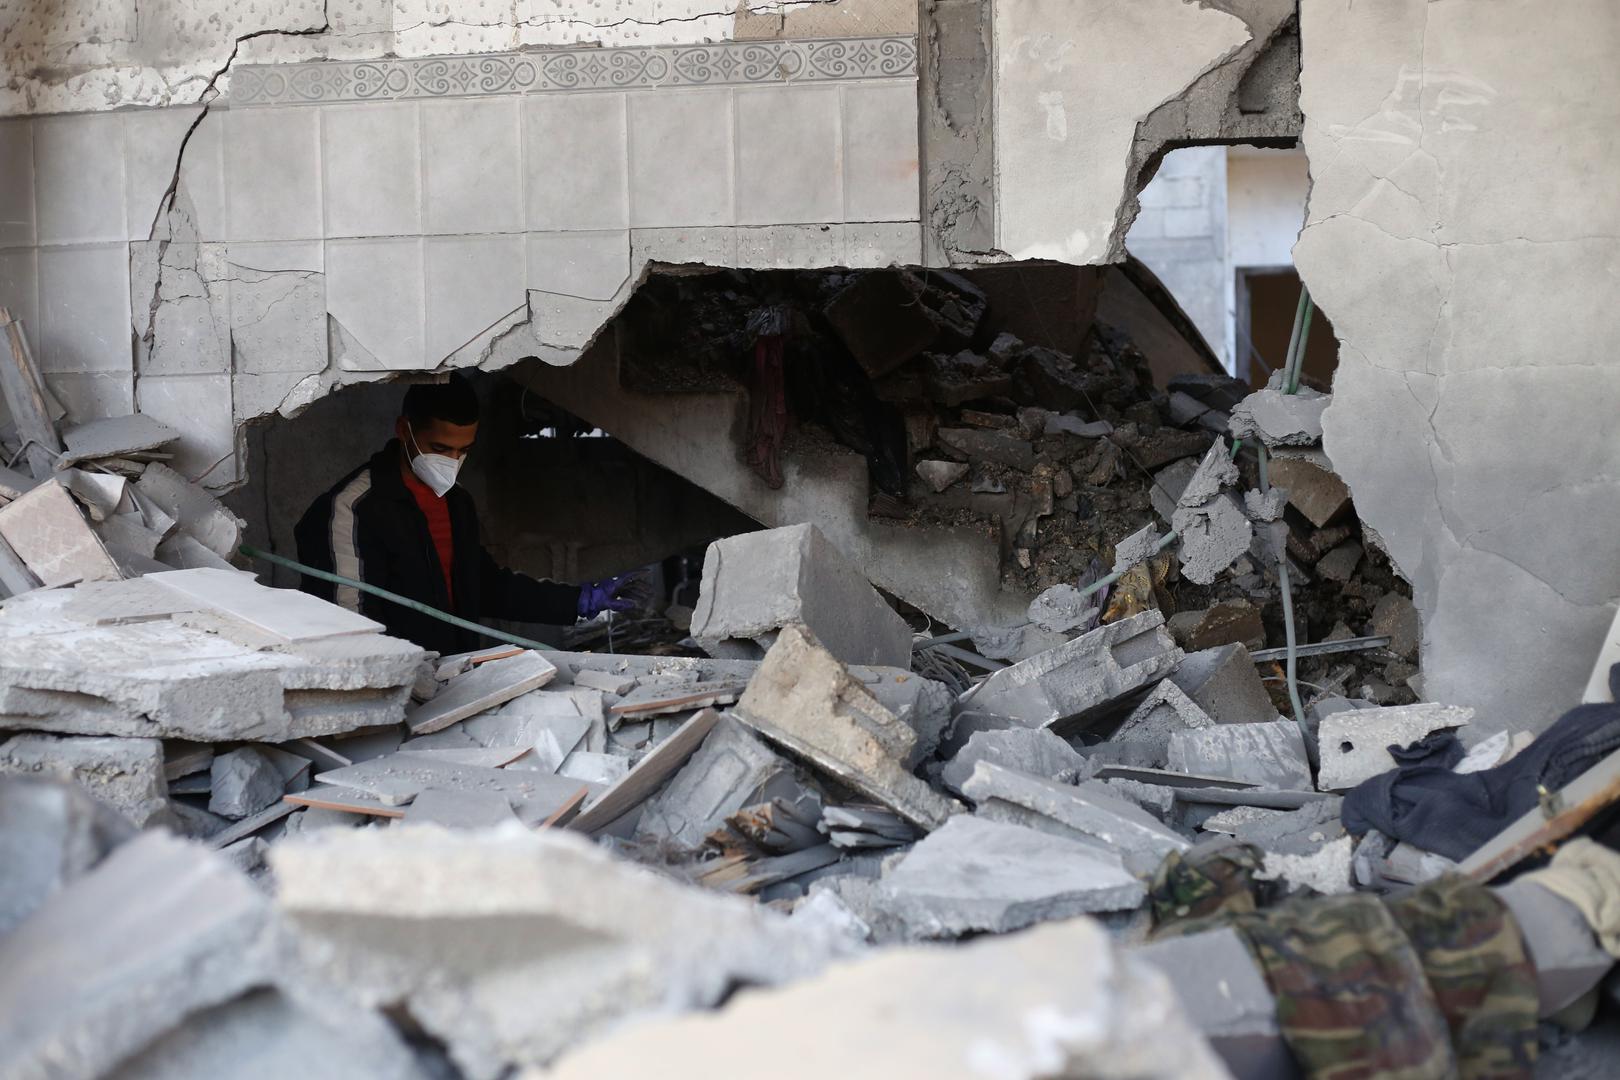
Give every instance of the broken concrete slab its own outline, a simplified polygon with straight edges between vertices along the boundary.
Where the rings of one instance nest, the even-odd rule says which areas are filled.
[[[1087,760],[1063,740],[1045,729],[1016,727],[1004,730],[974,732],[963,748],[942,769],[940,777],[945,787],[960,795],[978,763],[987,761],[1002,767],[1072,785],[1086,772]]]
[[[421,791],[404,811],[403,823],[410,825],[432,825],[450,829],[479,829],[517,821],[507,796],[497,791],[434,789]]]
[[[298,590],[269,588],[256,581],[252,575],[236,571],[204,568],[172,571],[147,575],[145,580],[171,590],[190,601],[194,608],[221,611],[283,641],[300,643],[337,636],[381,633],[383,625],[344,608]]]
[[[1322,441],[1322,415],[1333,399],[1307,386],[1299,386],[1294,394],[1285,393],[1282,387],[1283,372],[1272,373],[1266,387],[1249,395],[1231,410],[1229,429],[1233,437],[1248,440],[1258,439],[1268,447],[1283,446],[1310,446]]]
[[[1323,845],[1310,855],[1296,855],[1265,852],[1262,868],[1254,876],[1259,881],[1281,881],[1291,889],[1310,889],[1323,895],[1341,895],[1354,890],[1351,869],[1354,841],[1347,835]]]
[[[439,762],[420,754],[396,754],[321,773],[316,778],[320,783],[353,789],[375,797],[386,805],[402,806],[410,802],[421,792],[431,789],[499,792],[508,798],[521,817],[544,816],[581,787],[580,782],[533,770],[499,769]]]
[[[58,471],[91,459],[123,456],[134,452],[158,449],[180,438],[180,432],[143,413],[126,416],[101,418],[63,429],[62,435],[65,451],[55,464]]]
[[[1297,1067],[1281,1035],[1276,1003],[1265,976],[1238,930],[1225,928],[1152,942],[1132,949],[1131,956],[1157,969],[1167,978],[1190,1022],[1199,1030],[1236,1077],[1280,1079],[1294,1075]]]
[[[938,460],[924,460],[918,462],[915,467],[916,474],[936,493],[942,493],[968,473],[969,467],[966,463]]]
[[[1062,919],[1089,912],[1124,910],[1138,906],[1146,896],[1142,884],[1106,853],[1081,842],[1029,828],[963,815],[953,818],[914,846],[880,882],[877,890],[891,916],[901,921],[912,939],[951,938],[978,932],[1005,933],[1048,920]]]
[[[56,586],[82,581],[119,580],[123,575],[67,490],[57,482],[41,484],[14,501],[0,507],[0,537],[45,586]]]
[[[558,1053],[641,1011],[711,1006],[739,983],[766,985],[816,972],[832,951],[830,942],[751,902],[716,895],[615,858],[582,836],[556,829],[533,831],[510,825],[493,830],[453,833],[432,828],[327,830],[277,845],[270,852],[280,907],[296,928],[300,962],[363,1007],[399,1004],[428,1034],[446,1046],[456,1067],[471,1080],[486,1080],[550,1062]]]
[[[1253,526],[1237,499],[1229,492],[1223,492],[1195,507],[1178,506],[1170,520],[1180,539],[1179,556],[1182,573],[1193,583],[1207,585],[1249,551],[1254,535]]]
[[[1276,719],[1277,713],[1245,646],[1238,642],[1187,655],[1169,679],[1205,713],[1219,724],[1265,723]]]
[[[493,708],[545,685],[555,677],[557,668],[536,651],[525,651],[518,655],[488,662],[454,679],[431,700],[416,706],[407,713],[406,721],[413,735],[429,734]]]
[[[1039,594],[1029,605],[1027,614],[1031,623],[1048,632],[1060,634],[1094,624],[1098,617],[1100,609],[1096,603],[1083,595],[1075,586],[1063,583],[1051,587]]]
[[[972,462],[1002,465],[1027,472],[1035,466],[1035,454],[1033,446],[1029,441],[1006,433],[970,428],[941,428],[937,433],[938,444]]]
[[[646,803],[670,777],[675,776],[701,749],[722,717],[713,710],[704,710],[689,719],[638,761],[628,774],[598,797],[569,823],[575,831],[590,832],[606,827]],[[693,782],[707,781],[704,775],[693,775]]]
[[[1177,732],[1194,731],[1215,726],[1217,722],[1169,678],[1158,683],[1117,728],[1109,742],[1132,742],[1142,745],[1149,760],[1143,767],[1164,768],[1167,761],[1171,736]]]
[[[556,770],[556,775],[571,779],[589,782],[607,788],[627,775],[630,765],[628,758],[611,753],[576,750],[568,755]]]
[[[757,1076],[764,1061],[773,1080],[873,1079],[922,1076],[934,1080],[1034,1080],[1038,1077],[1130,1077],[1134,1080],[1215,1080],[1228,1074],[1185,1018],[1166,979],[1128,952],[1118,950],[1101,924],[1077,918],[1008,937],[979,939],[954,949],[923,947],[885,949],[831,968],[822,976],[780,989],[736,995],[719,1012],[640,1023],[564,1057],[553,1070],[554,1080],[586,1080],[642,1074],[648,1061],[657,1061],[660,1080],[708,1080],[714,1076]]]
[[[128,739],[61,736],[41,734],[20,734],[0,742],[0,774],[49,777],[77,784],[139,827],[169,824],[172,819],[169,810],[163,768],[162,742],[155,739]]]
[[[996,672],[962,698],[962,704],[975,710],[1003,715],[1025,726],[1061,729],[1079,726],[1116,703],[1122,697],[1169,673],[1183,658],[1164,627],[1162,613],[1152,610],[1096,629],[1065,644]]]
[[[91,870],[117,846],[127,841],[135,832],[129,821],[78,786],[53,780],[20,775],[0,777],[0,865],[6,868],[0,876],[0,938],[6,935],[58,891]]]
[[[14,470],[0,464],[0,497],[8,501],[13,501],[45,481]]]
[[[0,595],[0,600],[21,595],[42,587],[42,582],[1,536],[0,539]]]
[[[1347,834],[1339,818],[1343,799],[1331,798],[1311,802],[1297,809],[1274,812],[1278,815],[1265,820],[1253,820],[1237,825],[1233,833],[1240,841],[1253,844],[1274,854],[1306,856],[1315,853],[1324,845]]]
[[[1150,491],[1150,497],[1155,512],[1162,521],[1171,521],[1181,497],[1198,470],[1198,463],[1188,458],[1183,458],[1154,473],[1154,484]]]
[[[1132,803],[1118,797],[1104,784],[1090,782],[1073,786],[1015,771],[987,761],[979,763],[964,786],[964,793],[978,804],[993,799],[1016,806],[1055,823],[1070,832],[1097,841],[1131,863],[1155,868],[1167,853],[1185,851],[1191,843]]]
[[[259,889],[224,860],[197,845],[154,831],[129,840],[0,941],[0,1075],[23,1077],[110,1075],[120,1061],[202,1009],[233,999],[250,988],[272,982],[274,972],[268,902]]]
[[[1348,709],[1324,716],[1318,728],[1319,788],[1324,791],[1346,791],[1371,778],[1397,767],[1387,747],[1408,745],[1436,731],[1460,727],[1468,724],[1474,714],[1471,708],[1424,703],[1371,709]]]
[[[1294,721],[1278,720],[1267,723],[1218,724],[1206,729],[1174,732],[1169,738],[1168,765],[1170,769],[1203,775],[1228,776],[1253,783],[1262,788],[1277,790],[1303,790],[1314,786],[1302,733]]]
[[[692,617],[691,634],[712,655],[726,642],[742,641],[768,648],[780,628],[794,623],[808,627],[832,654],[845,663],[910,668],[911,630],[860,572],[815,526],[809,523],[736,536],[714,542],[706,551],[700,596]]]
[[[571,684],[589,689],[593,689],[617,696],[622,696],[630,692],[637,682],[634,676],[603,671],[587,667],[581,667],[572,673]]]
[[[1117,574],[1123,574],[1131,568],[1152,558],[1160,549],[1161,538],[1155,524],[1151,522],[1137,532],[1119,541],[1115,546],[1115,559],[1112,571]]]
[[[783,629],[737,705],[736,716],[764,737],[893,810],[924,830],[939,827],[951,813],[954,806],[904,767],[918,739],[915,732],[881,704],[856,678],[806,631],[795,625]]]
[[[234,820],[248,817],[279,801],[287,789],[282,774],[271,757],[253,747],[242,747],[215,758],[210,765],[209,803],[208,808],[212,813]]]

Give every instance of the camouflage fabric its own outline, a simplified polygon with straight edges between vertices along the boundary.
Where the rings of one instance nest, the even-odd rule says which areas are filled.
[[[1261,911],[1253,878],[1263,856],[1247,844],[1170,856],[1160,866],[1151,889],[1157,936],[1178,936],[1229,925],[1241,932],[1277,999],[1279,1027],[1304,1074],[1314,1080],[1355,1080],[1375,1077],[1402,1080],[1505,1080],[1530,1077],[1535,1054],[1536,980],[1512,916],[1490,890],[1465,878],[1450,875],[1387,903],[1371,895],[1301,898]]]

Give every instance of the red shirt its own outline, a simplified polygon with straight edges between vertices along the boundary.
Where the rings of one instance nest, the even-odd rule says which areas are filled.
[[[450,599],[450,609],[454,611],[454,592],[452,574],[454,546],[450,513],[446,499],[438,496],[424,483],[415,474],[408,466],[403,466],[404,482],[426,520],[443,576],[447,594]]]

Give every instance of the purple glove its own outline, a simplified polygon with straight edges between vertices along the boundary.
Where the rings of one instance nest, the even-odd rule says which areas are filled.
[[[620,612],[632,611],[645,605],[650,598],[650,588],[644,575],[640,571],[608,578],[598,582],[581,584],[578,605],[578,613],[581,618],[591,619],[605,610]]]

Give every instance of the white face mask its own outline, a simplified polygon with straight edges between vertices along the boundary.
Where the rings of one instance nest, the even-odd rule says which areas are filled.
[[[407,430],[415,456],[410,459],[412,472],[439,497],[443,497],[456,483],[462,460],[438,454],[429,454],[421,452],[415,441],[414,434],[407,424]]]

